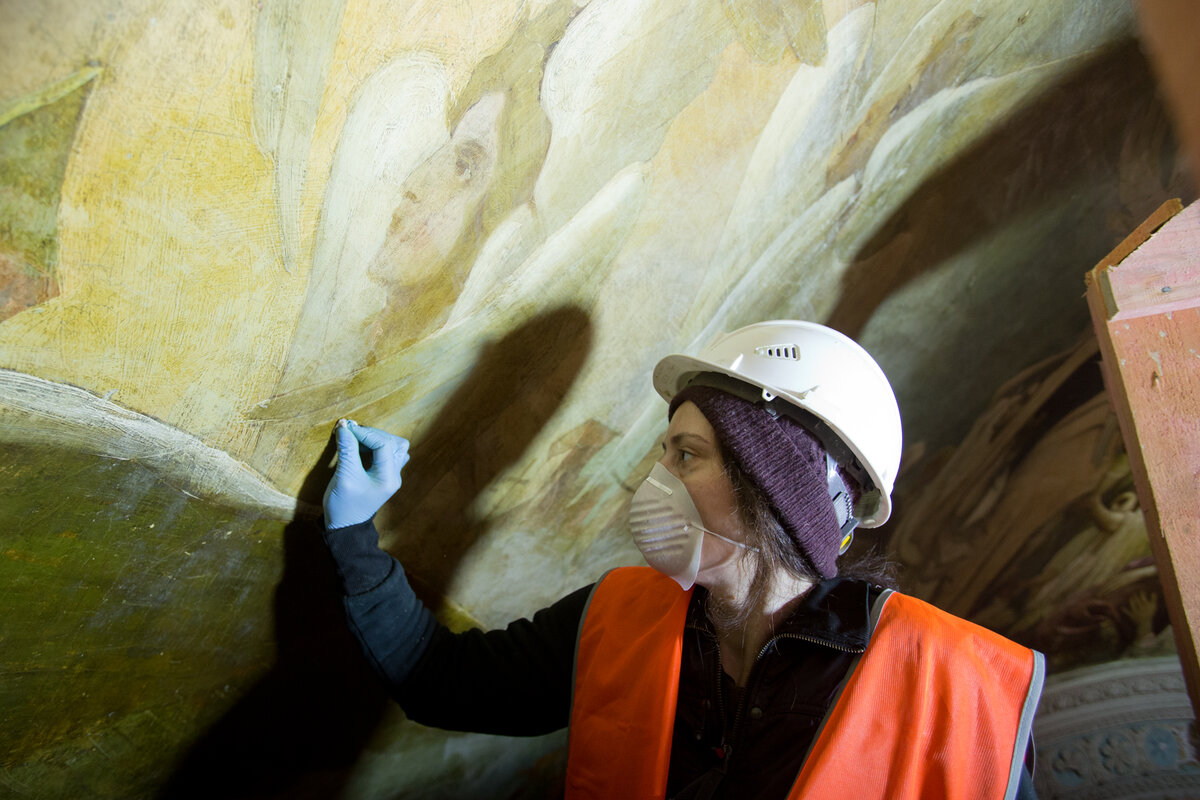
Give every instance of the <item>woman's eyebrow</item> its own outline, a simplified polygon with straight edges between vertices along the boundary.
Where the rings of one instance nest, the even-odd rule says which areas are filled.
[[[698,434],[686,432],[673,435],[670,440],[672,444],[678,447],[684,444],[690,443],[694,445],[698,444],[711,447],[711,443],[704,437]]]

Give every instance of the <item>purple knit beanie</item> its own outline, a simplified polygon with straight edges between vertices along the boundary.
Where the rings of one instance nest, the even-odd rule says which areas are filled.
[[[841,536],[833,503],[829,495],[826,474],[825,450],[815,436],[797,422],[785,416],[773,417],[762,408],[725,392],[706,386],[692,385],[678,392],[670,403],[668,417],[685,401],[693,402],[713,427],[725,451],[763,494],[775,516],[798,550],[822,579],[837,575],[836,562]]]

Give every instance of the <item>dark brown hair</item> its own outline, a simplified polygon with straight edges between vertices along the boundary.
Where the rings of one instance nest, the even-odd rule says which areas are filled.
[[[733,490],[737,513],[745,535],[745,545],[758,549],[758,553],[746,552],[743,557],[751,560],[753,570],[748,597],[743,607],[735,607],[709,593],[706,605],[706,612],[711,622],[720,629],[728,630],[744,626],[769,589],[772,576],[776,569],[781,569],[793,577],[815,583],[821,580],[776,518],[766,498],[732,459],[727,457],[719,441],[717,453],[721,456],[726,476]],[[858,579],[891,588],[896,587],[895,564],[873,549],[837,565],[839,576]]]

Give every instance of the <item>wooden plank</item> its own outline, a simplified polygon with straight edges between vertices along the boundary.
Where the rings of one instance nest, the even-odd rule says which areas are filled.
[[[1143,244],[1128,248],[1124,259],[1113,265],[1108,258],[1088,274],[1088,301],[1103,358],[1102,372],[1121,427],[1146,522],[1193,707],[1200,713],[1200,665],[1195,644],[1200,635],[1200,476],[1200,298],[1195,296],[1195,250],[1200,231],[1194,224],[1200,205],[1194,204],[1149,236],[1140,228],[1129,240],[1141,235]],[[1165,303],[1155,295],[1155,282],[1187,292],[1192,301]]]
[[[1086,278],[1090,284],[1091,279],[1096,270],[1120,264],[1130,255],[1141,246],[1160,228],[1183,210],[1183,206],[1180,198],[1174,198],[1165,202],[1108,254],[1099,263],[1096,268],[1087,274]]]
[[[1152,312],[1162,312],[1192,307],[1200,300],[1200,207],[1194,204],[1183,211],[1178,199],[1164,204],[1115,251],[1099,265],[1105,278],[1099,282],[1105,302],[1107,319],[1113,321]],[[1143,235],[1147,237],[1135,247],[1129,247],[1134,237]]]

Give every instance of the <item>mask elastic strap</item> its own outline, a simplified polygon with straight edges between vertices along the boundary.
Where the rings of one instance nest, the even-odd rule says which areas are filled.
[[[697,526],[703,531],[723,541],[751,552],[758,553],[762,552],[759,548],[753,547],[741,542],[736,541],[709,530],[701,526]]]
[[[749,546],[744,543],[733,540],[707,529],[700,525],[694,525],[700,530],[726,542],[751,552],[758,553],[762,551],[758,548]],[[670,487],[657,479],[651,474],[646,476],[645,481],[656,487],[665,494],[669,496],[674,494],[674,490]],[[687,522],[684,529],[692,524]]]

